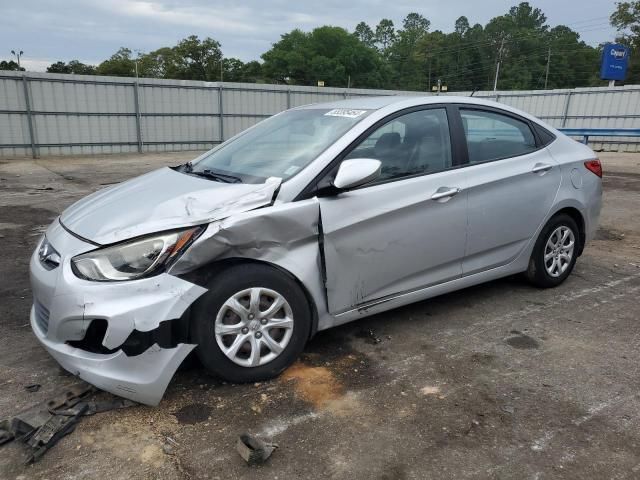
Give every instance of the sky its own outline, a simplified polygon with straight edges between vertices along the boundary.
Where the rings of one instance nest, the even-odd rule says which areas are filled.
[[[467,16],[471,24],[484,24],[493,17],[506,13],[518,0],[307,0],[86,0],[0,0],[0,60],[12,58],[11,50],[24,51],[21,64],[29,70],[45,71],[47,66],[56,61],[77,59],[85,63],[98,64],[123,46],[135,51],[148,52],[164,46],[173,46],[181,39],[193,34],[203,38],[209,36],[221,42],[224,57],[235,57],[245,61],[257,59],[279,39],[280,35],[296,28],[307,31],[322,25],[337,25],[352,31],[361,20],[374,27],[381,18],[391,18],[398,29],[407,13],[418,12],[431,21],[431,30],[450,32],[456,19],[462,15]],[[615,39],[615,30],[608,25],[608,18],[615,8],[614,0],[533,0],[529,3],[545,12],[548,25],[565,24],[579,32],[584,41],[593,45]]]

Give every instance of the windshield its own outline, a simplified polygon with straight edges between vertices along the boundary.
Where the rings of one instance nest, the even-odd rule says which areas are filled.
[[[198,174],[207,173],[220,174],[235,177],[245,183],[255,183],[262,182],[269,177],[280,177],[283,181],[294,175],[310,163],[321,153],[369,113],[367,110],[339,109],[302,109],[288,111],[263,121],[246,133],[236,139],[213,150],[194,163],[189,173]]]

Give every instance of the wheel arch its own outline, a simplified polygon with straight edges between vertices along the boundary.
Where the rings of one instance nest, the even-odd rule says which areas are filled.
[[[559,209],[552,214],[549,219],[550,220],[556,216],[561,214],[565,214],[571,217],[576,223],[578,227],[579,238],[578,253],[577,251],[579,257],[583,252],[586,240],[586,229],[585,220],[583,215],[580,210],[575,207],[571,206],[566,206]]]
[[[304,283],[295,275],[287,269],[274,263],[263,260],[241,257],[228,257],[205,264],[190,272],[178,275],[182,278],[198,285],[205,287],[209,282],[215,278],[223,275],[225,271],[234,266],[251,264],[267,266],[290,278],[300,287],[304,294],[310,309],[312,323],[310,330],[309,339],[313,337],[318,330],[318,323],[319,315],[317,306],[312,294]]]

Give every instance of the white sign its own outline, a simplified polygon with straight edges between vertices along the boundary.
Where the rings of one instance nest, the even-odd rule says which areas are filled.
[[[352,118],[356,118],[366,113],[366,110],[344,109],[334,109],[324,114],[327,116],[334,116]]]

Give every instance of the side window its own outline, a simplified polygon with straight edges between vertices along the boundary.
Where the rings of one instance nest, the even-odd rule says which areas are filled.
[[[381,175],[380,179],[384,180],[416,174],[437,172],[450,168],[452,164],[451,144],[450,140],[446,110],[440,108],[417,111],[403,115],[392,120],[377,129],[353,149],[345,158],[349,159],[358,158],[372,158],[382,161]]]
[[[521,155],[536,150],[535,138],[528,124],[522,121],[509,116],[487,111],[461,109],[460,112],[466,137],[470,163],[476,163]]]

